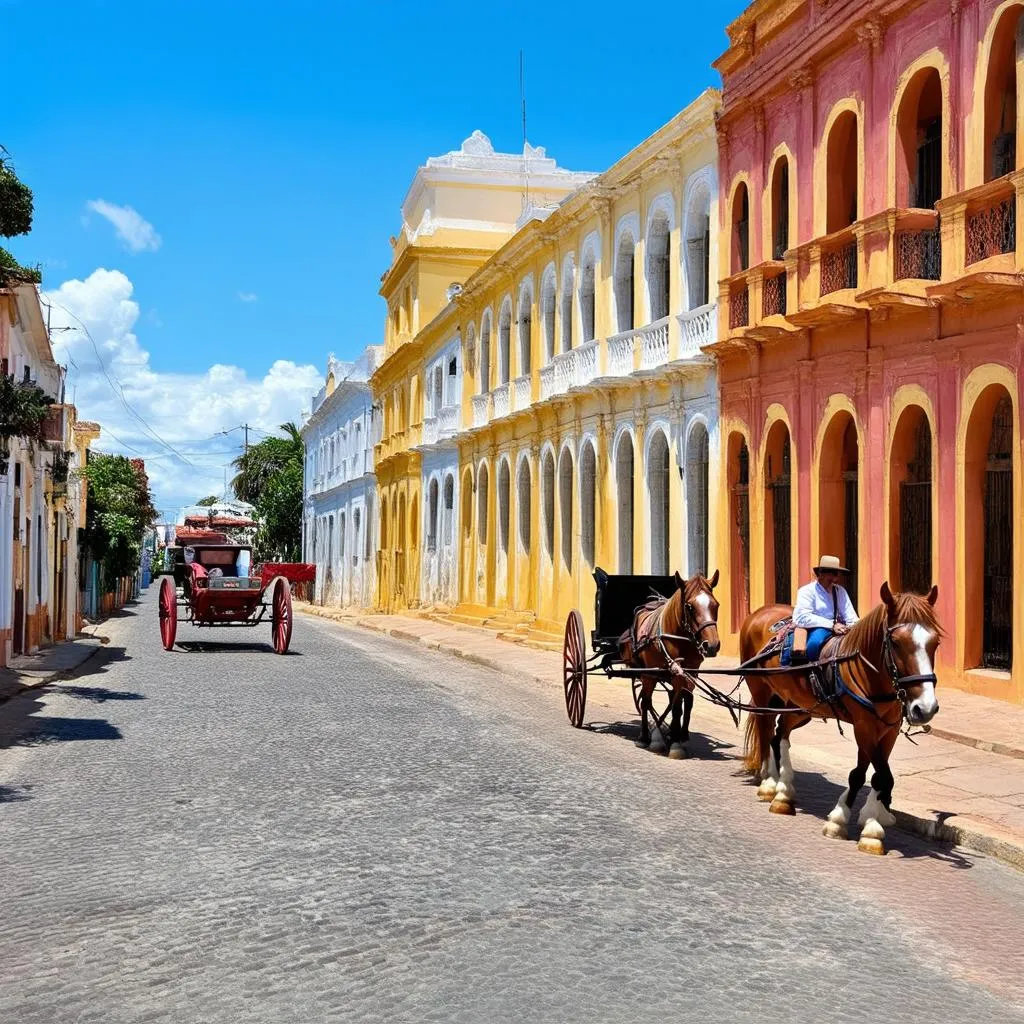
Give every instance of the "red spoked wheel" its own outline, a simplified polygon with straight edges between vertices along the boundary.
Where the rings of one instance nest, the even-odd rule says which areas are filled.
[[[585,642],[582,618],[578,610],[574,609],[567,618],[563,651],[564,685],[567,714],[573,727],[579,728],[583,726],[587,692],[587,671]]]
[[[275,652],[282,655],[288,651],[292,633],[293,616],[291,590],[287,580],[283,577],[278,577],[273,584],[272,609],[272,639]]]
[[[172,650],[175,642],[177,623],[177,597],[174,579],[170,576],[164,576],[161,581],[159,595],[159,618],[161,638],[163,646],[168,651]]]

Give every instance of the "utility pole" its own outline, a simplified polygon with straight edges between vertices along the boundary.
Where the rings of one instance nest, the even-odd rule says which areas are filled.
[[[248,441],[249,427],[248,423],[243,424],[244,434],[244,454],[247,454],[248,448]]]

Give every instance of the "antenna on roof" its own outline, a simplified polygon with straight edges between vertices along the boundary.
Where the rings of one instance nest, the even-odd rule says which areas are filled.
[[[524,52],[521,48],[519,56],[519,78],[521,106],[523,150],[524,170],[524,193],[523,208],[525,212],[529,207],[529,164],[527,154],[527,111],[525,93],[525,75]]]

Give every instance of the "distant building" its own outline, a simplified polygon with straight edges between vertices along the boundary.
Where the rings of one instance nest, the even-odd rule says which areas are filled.
[[[343,606],[372,604],[376,577],[376,483],[373,464],[374,414],[368,380],[383,354],[383,347],[370,345],[355,362],[345,363],[329,357],[325,387],[313,398],[312,412],[300,431],[306,449],[304,483],[303,561],[317,564],[316,602]]]

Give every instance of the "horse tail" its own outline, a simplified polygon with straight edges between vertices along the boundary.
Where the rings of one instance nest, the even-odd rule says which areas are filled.
[[[747,720],[745,732],[744,757],[744,764],[747,770],[756,775],[760,773],[763,764],[767,757],[774,729],[774,716],[762,714],[749,714]]]

